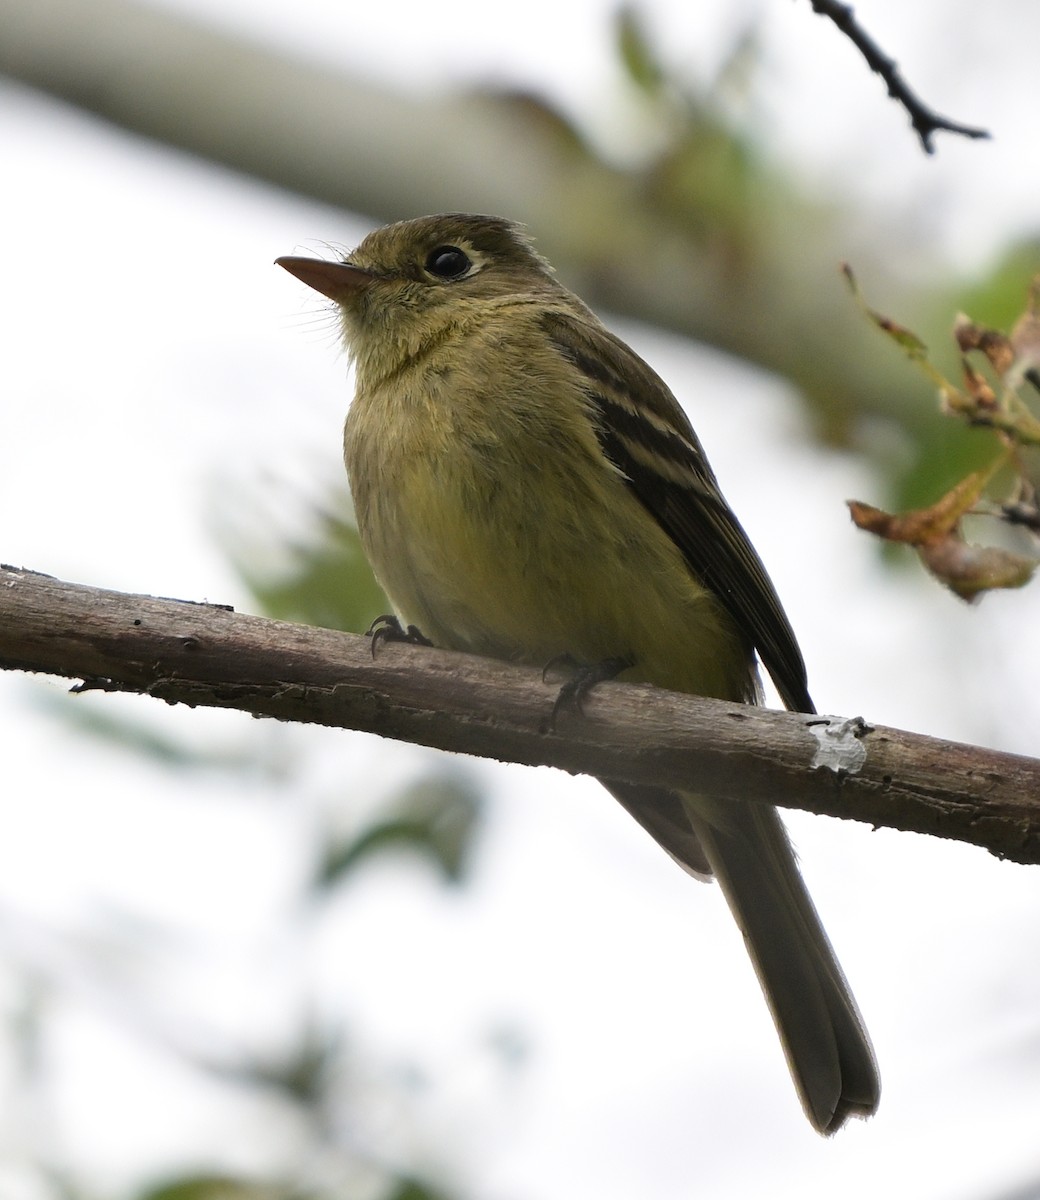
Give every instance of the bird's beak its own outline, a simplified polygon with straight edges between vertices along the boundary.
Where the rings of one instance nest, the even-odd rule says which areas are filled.
[[[304,283],[318,291],[330,299],[339,303],[348,302],[376,278],[372,272],[341,262],[331,262],[303,257],[283,256],[274,261]]]

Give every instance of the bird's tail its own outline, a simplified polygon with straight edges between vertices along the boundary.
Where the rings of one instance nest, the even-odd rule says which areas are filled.
[[[760,804],[715,802],[700,796],[657,793],[653,790],[610,784],[612,793],[682,865],[701,875],[706,865],[718,879],[744,939],[774,1019],[797,1088],[809,1120],[820,1133],[831,1134],[851,1115],[868,1116],[877,1108],[880,1086],[874,1054],[855,1002],[799,872],[789,840],[775,808]]]

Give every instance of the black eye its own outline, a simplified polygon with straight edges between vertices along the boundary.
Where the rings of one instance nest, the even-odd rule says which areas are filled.
[[[472,265],[471,261],[464,251],[456,246],[445,245],[434,248],[429,254],[426,260],[425,267],[430,274],[445,279],[456,279],[467,273]]]

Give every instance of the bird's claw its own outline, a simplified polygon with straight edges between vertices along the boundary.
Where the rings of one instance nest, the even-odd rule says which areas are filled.
[[[408,644],[432,647],[433,643],[414,625],[403,626],[395,614],[383,614],[373,621],[365,635],[372,639],[372,657],[375,658],[378,646],[384,642],[402,642]]]
[[[634,665],[631,659],[623,657],[608,658],[592,664],[579,664],[570,654],[562,654],[552,659],[543,670],[543,680],[550,669],[556,666],[565,665],[574,669],[574,673],[561,687],[554,703],[550,721],[550,728],[555,730],[558,715],[565,706],[573,704],[580,716],[584,716],[583,701],[596,684],[613,679],[622,672]]]

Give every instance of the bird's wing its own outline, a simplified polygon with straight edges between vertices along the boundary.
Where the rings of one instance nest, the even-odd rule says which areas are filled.
[[[553,345],[579,372],[594,415],[597,435],[604,454],[622,472],[635,494],[681,551],[692,573],[719,599],[757,651],[788,709],[804,712],[815,711],[807,689],[806,670],[795,636],[772,584],[753,546],[723,497],[689,420],[666,385],[642,359],[591,316],[587,319],[553,308],[542,318]]]

